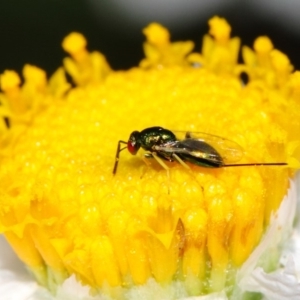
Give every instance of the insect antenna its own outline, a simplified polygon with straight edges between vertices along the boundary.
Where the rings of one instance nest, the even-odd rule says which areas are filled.
[[[127,142],[125,141],[120,140],[118,143],[115,159],[115,162],[113,170],[113,175],[115,175],[116,174],[119,160],[119,156],[121,151],[127,148]],[[126,146],[122,148],[121,149],[121,144],[126,144]]]
[[[222,167],[234,167],[251,166],[281,166],[288,165],[288,163],[284,162],[277,162],[273,163],[249,163],[233,164],[226,164],[219,166]]]

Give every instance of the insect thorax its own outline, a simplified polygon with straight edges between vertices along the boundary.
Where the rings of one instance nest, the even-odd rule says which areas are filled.
[[[140,140],[141,144],[144,149],[149,151],[153,150],[153,146],[162,145],[166,144],[173,141],[176,141],[176,136],[170,131],[161,127],[152,127],[144,130],[140,132]]]

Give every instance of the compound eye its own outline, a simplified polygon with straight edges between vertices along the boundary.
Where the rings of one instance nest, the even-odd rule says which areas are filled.
[[[136,154],[138,149],[137,149],[135,141],[128,141],[127,146],[129,152],[134,155]]]
[[[137,131],[133,131],[135,132],[132,132],[129,138],[127,145],[128,151],[133,155],[135,155],[139,149],[140,147],[140,143],[138,141],[139,132]]]

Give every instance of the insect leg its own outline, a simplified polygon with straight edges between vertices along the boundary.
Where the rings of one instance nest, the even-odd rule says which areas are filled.
[[[184,167],[188,170],[189,170],[192,177],[193,177],[200,187],[202,191],[203,194],[204,190],[204,189],[202,185],[200,184],[199,183],[197,179],[193,173],[191,169],[177,154],[173,153],[172,156],[173,157]]]
[[[151,153],[148,153],[144,154],[143,158],[142,158],[146,166],[149,167],[151,164],[148,159],[150,158],[154,158],[153,157]],[[141,176],[140,177],[141,180],[144,176],[146,172],[146,168],[142,168],[144,169]]]
[[[185,135],[185,137],[186,139],[191,138],[192,138],[191,132],[187,131]]]
[[[173,153],[172,156],[173,157],[184,167],[189,170],[190,170],[190,168],[177,154]]]
[[[118,143],[115,159],[115,162],[113,170],[113,175],[115,175],[116,174],[119,160],[120,152],[128,147],[126,146],[122,148],[121,149],[121,144],[126,144],[127,146],[127,142],[120,140]]]
[[[170,172],[169,168],[158,155],[154,152],[151,153],[151,154],[153,158],[155,158],[158,163],[167,171],[168,185],[168,194],[170,194]]]

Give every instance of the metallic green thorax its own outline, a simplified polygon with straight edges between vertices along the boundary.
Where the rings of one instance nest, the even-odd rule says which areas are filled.
[[[136,132],[138,131],[133,132],[130,137],[129,140],[135,139],[136,143],[136,145],[140,145],[144,150],[152,152],[153,150],[153,146],[164,145],[165,145],[171,142],[175,142],[176,140],[176,136],[169,130],[165,129],[161,127],[153,127],[142,130],[141,132]]]

